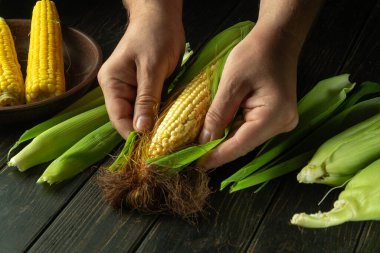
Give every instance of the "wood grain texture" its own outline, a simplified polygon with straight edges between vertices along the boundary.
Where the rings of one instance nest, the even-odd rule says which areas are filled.
[[[304,229],[290,225],[290,220],[293,214],[301,212],[314,213],[320,211],[326,211],[332,208],[332,202],[337,198],[338,192],[336,191],[331,193],[319,207],[318,203],[329,189],[329,187],[318,185],[302,185],[297,182],[295,173],[284,177],[285,181],[281,186],[279,190],[274,202],[268,210],[263,221],[247,252],[343,252],[352,252],[356,246],[356,242],[360,236],[360,233],[363,223],[351,223],[327,229]]]
[[[338,1],[327,1],[321,10],[319,17],[315,20],[314,25],[303,47],[300,57],[298,67],[298,97],[301,97],[319,81],[337,74],[346,73],[348,69],[342,69],[346,59],[351,54],[351,50],[374,5],[377,0],[372,0],[366,1],[364,5],[363,2],[352,0],[344,1],[340,0]]]
[[[327,191],[329,187],[297,184],[294,173],[274,181],[256,195],[251,189],[233,194],[218,192],[211,197],[210,207],[204,217],[198,219],[195,225],[174,217],[153,215],[143,215],[127,210],[120,212],[109,207],[102,201],[93,170],[89,170],[72,181],[52,188],[35,185],[36,180],[46,166],[42,165],[24,174],[7,167],[0,173],[0,252],[20,252],[26,250],[35,252],[215,252],[379,252],[380,227],[379,222],[364,222],[348,223],[334,228],[314,230],[297,228],[288,223],[294,212],[313,212],[330,209],[339,191],[334,192],[318,207],[317,203]],[[319,80],[332,75],[348,71],[354,73],[355,80],[366,79],[379,80],[380,38],[379,1],[329,0],[325,5],[306,42],[300,58],[298,76],[300,96]],[[123,34],[127,17],[120,0],[82,0],[57,1],[63,24],[78,28],[95,38],[102,47],[105,58],[109,56]],[[256,21],[258,1],[216,1],[184,0],[184,21],[187,38],[196,50],[215,33],[236,22],[248,19]],[[0,0],[0,14],[9,18],[28,17],[33,1],[27,1],[20,7],[12,0]],[[253,157],[254,153],[220,168],[212,174],[212,184],[215,190],[220,181]],[[0,134],[0,164],[4,164],[4,153],[22,131],[18,130]]]
[[[23,173],[19,172],[13,168],[7,168],[0,172],[0,241],[1,251],[9,253],[14,252],[20,252],[26,249],[31,242],[43,231],[72,197],[93,172],[92,170],[88,170],[71,181],[53,187],[36,185],[36,182],[46,165],[42,165]]]
[[[0,134],[0,171],[7,161],[7,155],[10,147],[14,146],[13,145],[17,140],[18,139],[21,132],[20,131],[16,131],[12,129],[2,129],[0,128],[1,133]]]
[[[157,218],[157,215],[142,215],[132,212],[121,212],[110,207],[103,201],[99,187],[96,184],[96,179],[94,176],[81,190],[58,217],[54,221],[28,252],[128,252],[132,252],[150,228]]]
[[[278,182],[273,182],[265,189],[258,194],[254,194],[252,190],[248,190],[237,193],[231,194],[227,192],[217,192],[211,199],[210,206],[207,210],[203,218],[198,218],[193,224],[173,217],[165,216],[161,217],[136,252],[223,252],[231,253],[236,252],[240,252],[248,247],[249,240],[259,225],[274,194],[278,186]]]
[[[362,30],[361,28],[360,34],[356,42],[353,46],[351,51],[348,55],[347,59],[343,67],[343,71],[346,72],[352,73],[353,79],[359,82],[368,80],[375,81],[380,83],[380,1],[377,1],[373,7],[368,15],[368,18]]]
[[[369,253],[380,252],[380,226],[379,221],[369,221],[371,222],[366,222],[362,234],[355,252],[358,253]]]

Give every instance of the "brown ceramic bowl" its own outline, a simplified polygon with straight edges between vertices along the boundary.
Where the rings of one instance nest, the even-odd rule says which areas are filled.
[[[63,43],[65,67],[66,91],[64,94],[38,102],[22,105],[6,107],[0,107],[0,127],[8,127],[15,125],[34,123],[44,120],[61,110],[84,94],[95,80],[98,71],[102,62],[102,53],[100,48],[94,40],[85,34],[73,28],[62,26]],[[22,19],[8,19],[6,21],[10,28],[14,39],[19,61],[25,79],[25,76],[29,44],[30,20]]]

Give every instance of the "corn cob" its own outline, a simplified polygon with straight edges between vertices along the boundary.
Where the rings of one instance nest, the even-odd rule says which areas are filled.
[[[323,228],[341,224],[347,221],[380,220],[380,193],[379,189],[380,175],[380,159],[379,159],[364,168],[353,177],[348,183],[344,191],[340,193],[338,199],[334,204],[334,208],[328,212],[312,214],[309,215],[304,213],[294,215],[291,220],[291,224],[312,228]]]
[[[211,101],[211,96],[210,92],[211,80],[205,71],[199,74],[182,92],[169,109],[162,121],[158,123],[158,127],[153,136],[149,149],[148,157],[151,158],[169,154],[179,148],[189,144],[195,141],[203,124],[204,119]]]
[[[50,97],[59,95],[65,92],[64,62],[63,58],[62,37],[59,17],[54,2],[47,0],[42,0],[37,2],[33,10],[31,28],[26,81],[25,85],[26,91],[26,101],[29,103],[43,100]]]
[[[194,145],[198,136],[208,109],[216,92],[226,58],[233,47],[245,37],[253,26],[252,22],[247,21],[239,23],[217,35],[204,47],[190,67],[179,73],[183,74],[175,79],[175,86],[172,92],[173,85],[169,86],[170,97],[160,114],[152,132],[143,134],[135,138],[133,132],[115,163],[107,170],[103,170],[99,178],[99,182],[104,191],[104,196],[107,201],[114,205],[126,204],[141,211],[169,211],[182,216],[190,215],[201,210],[210,191],[208,187],[208,178],[204,171],[193,167],[184,168],[217,145],[221,139],[198,146]],[[176,156],[174,160],[168,158]]]
[[[302,183],[319,183],[331,185],[340,185],[348,180],[358,171],[380,157],[380,114],[378,114],[344,131],[330,139],[321,145],[307,166],[304,167],[297,176],[298,181]]]
[[[18,105],[24,103],[25,92],[24,83],[22,75],[20,66],[17,59],[17,55],[12,35],[10,30],[4,19],[0,17],[0,106],[7,106]]]

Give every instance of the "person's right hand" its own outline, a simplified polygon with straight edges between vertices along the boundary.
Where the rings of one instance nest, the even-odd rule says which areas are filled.
[[[143,10],[137,9],[130,13],[130,18],[128,27],[124,35],[111,55],[101,68],[98,74],[98,80],[104,94],[107,111],[111,121],[116,130],[126,139],[132,129],[140,132],[150,130],[154,124],[154,116],[160,102],[162,89],[164,81],[174,70],[184,49],[185,43],[184,31],[182,21],[181,10],[172,11],[156,6],[149,6],[147,4]]]

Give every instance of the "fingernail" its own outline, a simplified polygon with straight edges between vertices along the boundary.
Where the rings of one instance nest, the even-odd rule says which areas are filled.
[[[138,117],[136,124],[137,131],[143,131],[150,130],[152,128],[153,122],[151,118],[152,117],[145,116],[147,115],[143,115]]]
[[[199,142],[202,144],[209,142],[211,139],[211,134],[208,130],[204,129],[203,129],[201,133],[199,138]]]

